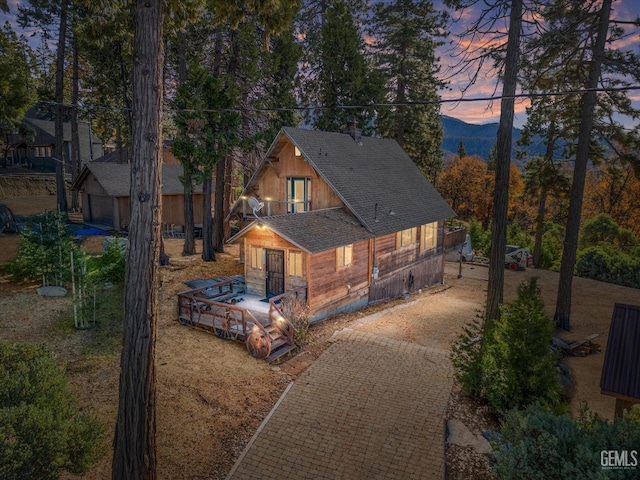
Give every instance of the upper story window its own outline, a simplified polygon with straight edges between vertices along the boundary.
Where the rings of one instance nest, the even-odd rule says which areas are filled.
[[[397,236],[396,243],[397,248],[405,247],[406,246],[417,243],[417,227],[413,227],[408,229],[397,232]]]
[[[433,222],[421,226],[421,237],[420,241],[421,245],[421,250],[425,250],[435,248],[437,245],[437,240],[438,222]]]
[[[349,244],[336,249],[336,264],[338,268],[346,267],[352,264],[353,258],[353,244]]]
[[[289,177],[287,180],[287,213],[294,213],[307,212],[311,209],[309,204],[311,196],[311,178],[301,178]]]

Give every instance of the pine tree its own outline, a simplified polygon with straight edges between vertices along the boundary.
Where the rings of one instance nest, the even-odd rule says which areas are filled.
[[[431,1],[394,0],[393,2],[382,2],[374,4],[370,30],[375,42],[372,46],[376,66],[385,81],[388,101],[397,105],[392,108],[382,110],[376,123],[377,129],[381,135],[396,139],[427,177],[434,183],[442,165],[442,145],[443,131],[440,115],[438,89],[445,85],[437,77],[439,67],[435,49],[442,44],[446,14],[435,11]]]
[[[381,79],[370,67],[364,56],[364,46],[360,33],[348,8],[346,3],[341,0],[334,0],[326,12],[326,20],[320,31],[320,41],[317,54],[320,61],[320,70],[317,77],[318,93],[318,101],[321,108],[316,114],[314,124],[316,128],[326,131],[343,131],[346,126],[353,123],[365,133],[371,131],[375,113],[374,108],[365,105],[377,103],[381,93]],[[350,108],[343,108],[351,105],[358,107]]]

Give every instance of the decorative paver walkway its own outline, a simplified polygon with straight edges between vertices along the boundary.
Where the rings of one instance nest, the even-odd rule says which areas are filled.
[[[229,474],[226,480],[280,479],[338,480],[443,479],[445,474],[444,453],[446,410],[452,386],[452,371],[447,351],[440,350],[345,329],[332,336],[333,343],[285,392],[269,415],[264,421]]]

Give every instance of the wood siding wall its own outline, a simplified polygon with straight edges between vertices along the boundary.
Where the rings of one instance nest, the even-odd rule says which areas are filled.
[[[354,244],[352,262],[350,266],[337,268],[336,250],[333,249],[311,255],[310,261],[309,288],[308,296],[311,313],[321,310],[323,306],[339,301],[340,299],[357,298],[368,294],[369,274],[371,268],[370,261],[370,241],[366,240]]]
[[[328,185],[317,173],[302,156],[295,156],[294,146],[289,142],[281,151],[277,159],[266,163],[260,173],[253,191],[249,194],[257,197],[266,204],[259,215],[277,215],[287,213],[287,178],[311,178],[311,189],[310,206],[311,210],[342,206],[342,201],[336,196]]]
[[[268,229],[261,229],[256,227],[246,234],[244,238],[245,278],[247,293],[264,296],[266,295],[266,265],[262,256],[262,269],[253,269],[251,265],[251,246],[266,249],[284,250],[284,254],[285,292],[307,285],[308,269],[308,254],[289,242],[283,239]],[[289,275],[289,252],[302,252],[302,261],[303,273],[302,277]]]
[[[442,262],[444,261],[442,255],[435,255],[430,258],[423,259],[408,267],[404,268],[389,276],[374,281],[371,286],[369,297],[370,302],[373,302],[400,296],[406,292],[410,292],[442,282]]]
[[[396,242],[396,233],[375,238],[375,259],[374,264],[378,269],[378,278],[371,283],[370,302],[400,296],[405,292],[442,282],[443,278],[443,258],[444,222],[438,222],[437,248],[424,250],[420,249],[421,227],[417,229],[417,243],[398,248]]]

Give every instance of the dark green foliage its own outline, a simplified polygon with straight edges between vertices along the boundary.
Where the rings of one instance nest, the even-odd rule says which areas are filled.
[[[103,426],[93,417],[79,411],[68,388],[64,374],[53,362],[50,351],[45,346],[28,344],[14,346],[0,342],[0,478],[15,479],[57,479],[64,470],[76,474],[86,473],[89,469],[104,453],[102,441],[104,435]]]
[[[454,344],[451,358],[456,372],[456,377],[470,394],[485,399],[493,410],[499,413],[504,413],[513,408],[519,408],[538,402],[550,408],[555,408],[559,401],[559,383],[556,365],[557,357],[549,348],[553,333],[553,325],[544,312],[544,307],[536,278],[527,283],[522,283],[518,289],[518,297],[515,301],[502,305],[500,318],[489,326],[485,324],[480,341],[481,326],[477,319],[467,326]]]
[[[66,215],[53,212],[48,212],[32,224],[28,225],[21,233],[21,241],[18,255],[9,265],[8,270],[14,280],[21,281],[42,279],[50,283],[67,284],[71,279],[71,272],[70,253],[74,253],[74,259],[79,260],[83,257],[83,252],[74,242],[66,227]]]
[[[559,396],[559,383],[556,367],[557,355],[549,350],[553,334],[553,324],[545,313],[537,278],[532,278],[529,283],[523,283],[519,286],[517,300],[500,306],[500,317],[489,331],[485,333],[485,344],[481,362],[484,387],[484,395],[494,410],[505,412],[511,408],[522,407],[538,401],[550,407],[557,404]]]
[[[365,135],[370,134],[371,124],[375,117],[374,107],[363,107],[350,109],[336,108],[341,106],[374,104],[381,98],[383,83],[381,77],[368,64],[363,54],[363,42],[351,11],[343,0],[334,0],[327,11],[325,20],[320,30],[320,39],[318,56],[320,60],[320,68],[317,79],[318,85],[318,100],[323,107],[329,107],[316,112],[315,127],[322,131],[342,132],[350,123],[355,122]]]
[[[589,247],[578,252],[575,273],[579,276],[601,281],[627,286],[634,288],[640,288],[640,259],[623,253],[612,248],[600,247]]]
[[[490,230],[484,230],[480,222],[474,216],[469,223],[469,233],[474,251],[480,255],[488,256],[491,242],[491,234]]]
[[[108,244],[102,256],[92,257],[87,260],[88,279],[91,284],[97,287],[101,287],[108,282],[119,285],[124,284],[126,261],[126,253],[124,248],[118,242],[117,237],[116,240]]]
[[[546,225],[544,233],[542,237],[542,243],[540,268],[546,269],[554,271],[558,271],[560,267],[560,263],[562,256],[562,251],[565,232],[563,227],[554,223]]]
[[[459,334],[456,341],[452,346],[451,361],[456,373],[455,374],[456,379],[464,388],[467,394],[476,397],[480,397],[483,391],[481,356],[483,322],[481,317],[477,316],[472,322],[463,327],[463,333]]]
[[[531,247],[531,237],[529,233],[525,230],[520,227],[517,223],[510,223],[507,227],[507,245],[517,245],[523,248],[526,247]]]
[[[575,270],[576,275],[635,288],[640,288],[640,243],[630,231],[619,227],[617,223],[607,214],[601,214],[585,222],[581,232]]]
[[[32,73],[35,69],[35,61],[31,50],[25,38],[18,38],[8,22],[0,30],[0,73],[0,116],[0,135],[10,134],[21,122],[26,111],[35,101],[35,91]]]
[[[557,416],[535,405],[523,411],[513,410],[506,416],[502,429],[502,438],[493,446],[500,450],[496,469],[498,480],[546,480],[552,478],[577,479],[638,479],[638,468],[611,470],[603,469],[601,463],[601,452],[610,450],[621,451],[637,450],[640,443],[640,424],[636,415],[627,415],[622,421],[612,424],[590,414],[583,408],[583,412],[578,420],[572,419],[568,414]],[[503,449],[506,444],[509,448]]]
[[[376,67],[385,83],[387,101],[398,105],[381,109],[376,119],[377,132],[382,136],[396,139],[429,180],[434,184],[442,168],[442,152],[443,126],[440,118],[439,89],[444,88],[444,83],[437,77],[440,68],[435,52],[436,48],[443,44],[447,14],[443,9],[435,9],[431,0],[395,0],[378,2],[373,5],[373,13],[370,23],[370,35],[373,40],[370,47]]]

